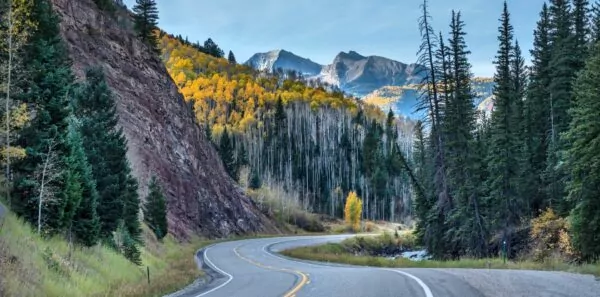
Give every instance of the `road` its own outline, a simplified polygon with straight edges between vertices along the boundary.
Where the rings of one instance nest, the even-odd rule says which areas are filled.
[[[272,296],[297,297],[332,297],[336,296],[353,297],[386,297],[390,296],[439,297],[519,296],[559,296],[596,297],[600,296],[600,282],[590,275],[580,275],[558,272],[458,269],[389,269],[298,261],[280,256],[277,252],[288,248],[341,241],[348,236],[321,236],[317,237],[296,237],[256,239],[221,243],[210,247],[197,255],[213,280],[197,288],[191,288],[171,296],[186,297],[237,297],[268,297]]]

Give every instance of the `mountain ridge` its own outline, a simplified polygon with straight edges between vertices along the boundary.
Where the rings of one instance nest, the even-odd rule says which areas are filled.
[[[413,111],[419,96],[417,86],[422,82],[426,68],[416,63],[405,63],[377,55],[363,55],[353,50],[339,52],[333,59],[331,64],[322,65],[283,49],[279,49],[263,53],[258,53],[254,55],[244,64],[260,71],[276,72],[280,69],[284,71],[294,71],[302,75],[308,80],[316,80],[339,88],[346,93],[362,99],[366,102],[376,105],[385,111],[392,109],[395,114],[399,114],[409,118],[419,118],[424,115]],[[472,81],[476,96],[474,103],[481,110],[490,108],[490,99],[485,108],[479,105],[493,94],[493,82],[492,78],[474,77]]]

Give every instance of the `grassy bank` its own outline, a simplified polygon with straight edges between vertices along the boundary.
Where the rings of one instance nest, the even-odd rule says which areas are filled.
[[[145,246],[142,251],[143,266],[138,267],[110,249],[99,245],[92,248],[71,247],[63,238],[42,239],[26,224],[11,213],[6,213],[0,229],[0,296],[117,296],[129,297],[138,296],[159,296],[181,289],[201,275],[192,256],[196,250],[211,242],[197,239],[185,244],[177,243],[170,235],[160,244],[149,232],[145,232]],[[150,267],[150,285],[147,280],[146,266]]]
[[[283,251],[282,254],[291,257],[299,259],[355,265],[366,266],[394,268],[477,268],[533,270],[562,271],[600,276],[600,263],[579,265],[570,264],[557,260],[551,260],[543,262],[525,261],[508,261],[505,264],[502,259],[498,258],[482,259],[463,259],[455,261],[436,261],[432,260],[420,261],[412,261],[404,258],[390,259],[375,256],[363,255],[355,255],[349,248],[353,242],[344,242],[339,244],[328,244],[317,246],[297,248]]]

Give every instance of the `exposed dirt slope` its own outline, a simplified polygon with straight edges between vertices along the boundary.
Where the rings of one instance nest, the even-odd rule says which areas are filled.
[[[69,48],[74,70],[78,77],[82,77],[86,68],[93,65],[101,65],[104,69],[110,86],[116,94],[120,119],[119,123],[123,128],[129,144],[128,158],[139,181],[141,198],[146,196],[148,180],[154,173],[162,183],[168,198],[168,216],[171,232],[181,238],[194,233],[212,237],[218,237],[236,234],[274,231],[272,223],[258,211],[254,204],[227,175],[216,152],[194,120],[193,113],[177,90],[160,59],[136,38],[131,29],[130,16],[123,10],[117,12],[115,17],[99,10],[93,0],[52,0],[55,9],[62,17],[61,30]]]

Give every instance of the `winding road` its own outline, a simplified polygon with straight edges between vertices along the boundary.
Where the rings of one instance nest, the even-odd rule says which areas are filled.
[[[277,252],[286,249],[301,246],[316,245],[328,242],[339,242],[349,235],[338,236],[318,236],[253,239],[220,243],[198,252],[197,259],[209,276],[210,281],[206,284],[193,286],[170,296],[185,297],[250,297],[291,296],[332,297],[336,296],[353,297],[386,297],[390,296],[441,297],[518,296],[559,296],[596,297],[600,296],[600,282],[590,275],[582,275],[560,272],[470,269],[390,269],[299,261],[281,256]]]

